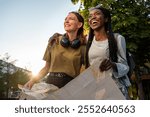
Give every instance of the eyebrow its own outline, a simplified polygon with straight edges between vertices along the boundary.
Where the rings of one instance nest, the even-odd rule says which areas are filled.
[[[100,10],[96,10],[94,13],[101,13],[101,11]],[[89,15],[93,14],[93,13],[89,13]]]

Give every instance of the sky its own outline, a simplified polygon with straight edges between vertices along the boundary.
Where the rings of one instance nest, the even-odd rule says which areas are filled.
[[[45,61],[42,60],[48,41],[49,37],[53,35],[55,32],[64,33],[65,33],[64,27],[63,26],[64,20],[67,15],[70,11],[77,11],[79,8],[79,2],[77,5],[73,5],[70,0],[0,0],[0,58],[4,57],[5,53],[8,53],[10,57],[10,60],[17,60],[15,64],[17,66],[22,68],[26,68],[29,70],[33,71],[33,73],[37,73],[44,65]]]

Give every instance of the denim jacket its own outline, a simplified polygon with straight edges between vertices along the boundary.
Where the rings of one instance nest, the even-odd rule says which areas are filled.
[[[116,39],[118,48],[118,54],[117,52],[118,62],[116,63],[117,67],[117,72],[115,71],[114,70],[112,74],[113,74],[114,81],[115,80],[119,87],[122,87],[122,85],[126,85],[124,86],[129,87],[131,84],[127,75],[128,71],[129,71],[129,67],[127,63],[126,54],[126,45],[125,38],[121,35],[117,33],[114,34],[114,35]]]

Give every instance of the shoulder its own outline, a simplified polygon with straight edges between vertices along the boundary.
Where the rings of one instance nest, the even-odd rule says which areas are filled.
[[[58,43],[60,38],[61,36],[62,38],[62,34],[58,33],[55,33],[49,38],[48,43],[49,45],[53,45],[54,43]]]
[[[114,37],[117,39],[121,39],[124,40],[126,38],[124,36],[118,33],[114,33]]]
[[[125,41],[125,37],[122,35],[118,33],[114,33],[114,38],[116,39],[117,43],[123,45],[121,44],[127,43]]]

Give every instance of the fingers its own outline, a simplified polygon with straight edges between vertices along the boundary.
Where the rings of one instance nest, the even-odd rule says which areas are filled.
[[[32,81],[28,81],[24,86],[26,88],[31,89],[34,83]]]
[[[63,35],[59,33],[55,33],[53,36],[53,38],[57,38],[61,35]]]
[[[103,63],[101,63],[99,68],[101,72],[105,71],[105,61],[105,60],[101,62]]]
[[[28,82],[22,87],[29,89],[31,89]]]
[[[101,64],[100,67],[99,67],[101,72],[109,70],[111,67],[112,69],[112,64],[110,60],[106,59],[104,59]]]
[[[53,34],[49,39],[49,41],[48,41],[50,45],[54,45],[52,44],[56,42],[57,43],[58,43],[59,37],[59,36],[63,34],[57,33]]]
[[[30,83],[28,83],[26,88],[31,89],[32,87]]]

